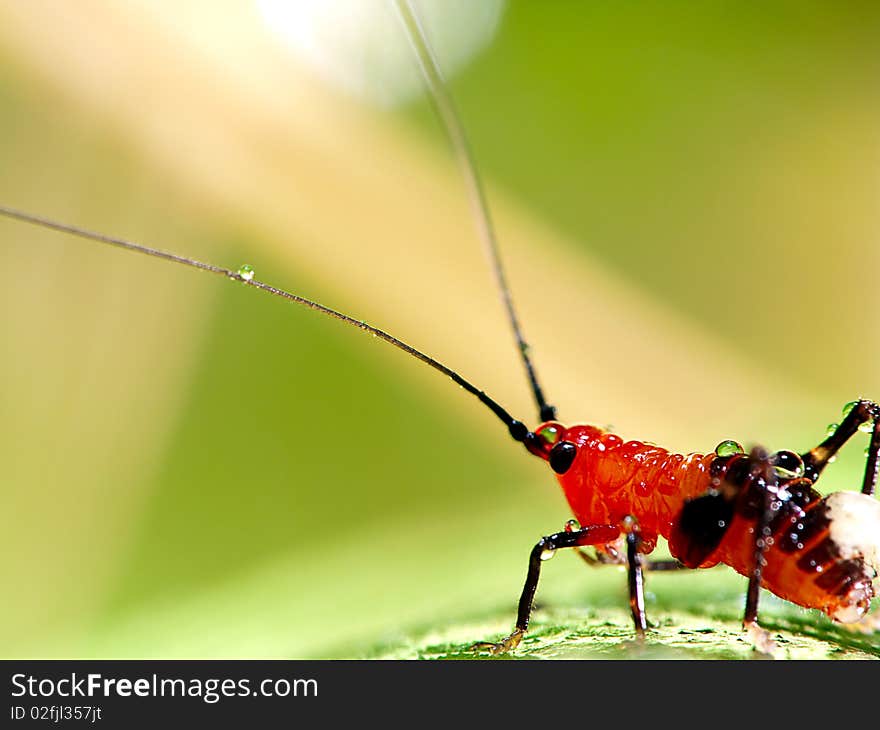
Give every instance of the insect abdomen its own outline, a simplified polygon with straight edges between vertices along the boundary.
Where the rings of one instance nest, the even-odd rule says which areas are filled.
[[[868,496],[853,492],[835,493],[823,498],[809,487],[803,504],[797,496],[783,503],[772,523],[761,584],[779,597],[805,607],[819,609],[836,620],[846,623],[857,621],[866,613],[874,593],[873,581],[877,573],[880,538],[880,502]],[[754,564],[754,520],[737,514],[714,557],[747,576]]]

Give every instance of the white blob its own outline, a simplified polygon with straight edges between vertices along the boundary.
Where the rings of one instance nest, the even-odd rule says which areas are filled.
[[[861,557],[876,573],[880,567],[880,501],[870,496],[854,492],[840,492],[829,495],[825,501],[830,521],[829,532],[830,539],[836,544],[842,558],[849,559]]]
[[[393,2],[380,0],[256,0],[262,18],[291,52],[326,82],[359,98],[389,106],[419,95],[423,86],[415,57]],[[419,0],[415,4],[423,27],[444,74],[450,76],[490,42],[497,29],[505,0]]]
[[[865,613],[865,609],[861,607],[859,601],[867,601],[867,595],[864,590],[860,590],[857,595],[852,597],[848,603],[836,609],[833,613],[831,617],[835,620],[841,623],[848,624],[856,623],[862,619]]]

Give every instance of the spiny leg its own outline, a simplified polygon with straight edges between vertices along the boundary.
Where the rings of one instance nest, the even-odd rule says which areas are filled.
[[[862,424],[873,422],[873,427],[861,493],[874,495],[880,472],[880,404],[862,398],[855,404],[832,434],[816,447],[801,455],[804,463],[805,471],[804,476],[814,482],[839,450],[858,430]]]
[[[517,619],[514,631],[500,642],[481,642],[474,645],[473,650],[487,650],[493,654],[500,654],[515,648],[520,642],[528,627],[535,595],[538,586],[543,554],[565,548],[611,543],[619,534],[620,528],[614,525],[596,525],[583,527],[575,531],[565,531],[542,537],[531,551],[527,575],[518,606]]]

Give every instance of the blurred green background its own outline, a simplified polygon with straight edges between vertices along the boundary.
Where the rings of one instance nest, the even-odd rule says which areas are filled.
[[[2,220],[3,293],[0,432],[3,603],[0,608],[0,656],[355,657],[419,631],[509,611],[511,625],[530,547],[540,535],[559,530],[569,515],[548,469],[520,452],[489,414],[434,373],[358,332],[205,275]],[[495,37],[449,82],[488,186],[523,324],[548,393],[564,421],[591,421],[682,451],[708,451],[723,438],[803,450],[819,440],[849,399],[880,395],[878,204],[880,188],[880,7],[856,2],[687,3],[527,2],[507,2]],[[424,98],[384,109],[327,86],[268,33],[251,4],[163,3],[38,0],[0,6],[0,202],[230,266],[251,262],[259,278],[374,322],[459,370],[524,419],[535,417],[443,132]],[[588,573],[568,554],[548,564],[539,596],[546,605],[618,607],[626,621],[625,579],[615,571]],[[704,605],[739,606],[745,581],[722,570],[699,575],[652,577],[649,613]],[[856,488],[868,437],[861,435],[823,479],[825,489]],[[769,600],[769,612],[794,610]]]

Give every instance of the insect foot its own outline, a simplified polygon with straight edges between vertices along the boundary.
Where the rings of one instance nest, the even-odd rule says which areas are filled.
[[[488,642],[480,642],[475,644],[471,647],[471,651],[476,652],[487,652],[492,655],[498,655],[506,653],[516,648],[523,639],[524,631],[520,629],[516,629],[511,634],[501,641],[496,643]]]
[[[746,641],[752,645],[755,651],[762,655],[765,658],[776,659],[785,658],[782,650],[772,638],[767,630],[762,628],[755,621],[746,621],[743,626],[746,636]]]

